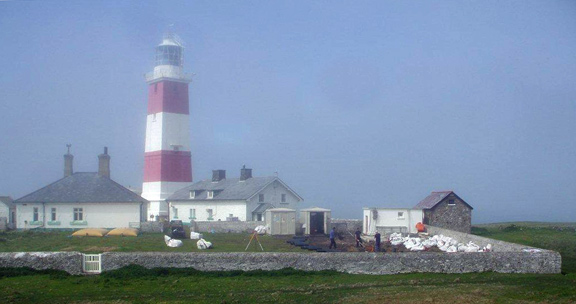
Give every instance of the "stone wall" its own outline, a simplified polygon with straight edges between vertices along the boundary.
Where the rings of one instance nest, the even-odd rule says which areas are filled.
[[[535,248],[528,246],[492,239],[483,237],[442,228],[426,225],[427,232],[431,235],[439,235],[441,234],[455,239],[461,243],[467,243],[471,241],[482,248],[489,244],[493,245],[493,252],[509,252],[514,251],[518,252],[528,248]],[[548,250],[540,249],[546,251]]]
[[[433,208],[429,210],[424,210],[424,224],[428,224],[430,225],[467,233],[471,233],[471,215],[472,209],[455,195],[451,194],[439,203]],[[449,205],[449,200],[454,200],[455,205]]]
[[[200,253],[144,252],[108,252],[102,254],[102,271],[108,271],[135,264],[148,268],[194,268],[202,271],[255,270],[276,270],[289,267],[308,271],[331,270],[354,274],[372,274],[376,275],[419,272],[452,273],[484,272],[489,271],[505,273],[561,273],[561,256],[556,252],[546,251],[532,253],[526,252],[454,253],[429,252],[387,253],[360,253],[356,252],[328,253],[250,253],[242,252],[226,253],[204,252]],[[30,253],[0,253],[0,267],[29,267],[35,269],[56,269],[65,271],[71,274],[82,274],[82,254],[75,252],[32,252]]]
[[[343,233],[348,234],[347,231],[354,233],[357,229],[361,231],[362,231],[363,221],[359,219],[336,219],[332,218],[330,223],[331,227],[335,227],[337,232],[339,233]]]
[[[261,225],[265,225],[265,222],[261,221],[192,221],[190,227],[191,231],[200,232],[204,233],[205,232],[226,233],[251,233],[256,227]]]
[[[0,253],[0,267],[12,267],[16,268],[21,267],[27,267],[38,270],[52,269],[65,271],[71,274],[82,274],[82,254],[78,252],[20,252],[16,253]]]
[[[407,253],[243,253],[120,253],[112,252],[103,254],[103,270],[106,271],[120,268],[132,264],[136,264],[148,268],[166,267],[175,268],[193,268],[204,271],[255,270],[276,270],[289,267],[307,271],[332,270],[354,274],[372,274],[376,275],[419,272],[456,273],[482,272],[491,271],[505,273],[560,273],[561,258],[558,253],[550,251],[537,252],[539,253],[517,252],[466,253],[411,252]]]
[[[163,232],[168,223],[163,222],[158,222],[152,221],[148,222],[129,222],[130,228],[136,228],[140,230],[141,232],[146,233],[159,233]]]

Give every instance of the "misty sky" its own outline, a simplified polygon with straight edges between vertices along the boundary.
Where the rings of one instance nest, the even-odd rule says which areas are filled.
[[[521,1],[144,1],[48,1],[0,2],[0,194],[18,198],[62,177],[65,145],[71,142],[76,171],[97,171],[97,155],[108,145],[112,160],[112,178],[125,186],[142,187],[148,87],[143,75],[153,69],[155,48],[170,23],[185,42],[185,70],[196,74],[190,88],[193,176],[196,181],[211,177],[211,169],[226,169],[228,177],[238,177],[242,164],[252,167],[256,176],[277,174],[306,200],[303,205],[331,208],[335,218],[361,218],[362,207],[412,207],[433,190],[453,190],[474,207],[473,223],[522,220],[575,221],[576,209],[576,1]]]

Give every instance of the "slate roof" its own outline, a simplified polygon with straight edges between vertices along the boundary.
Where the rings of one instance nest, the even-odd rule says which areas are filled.
[[[111,203],[134,202],[143,202],[147,203],[148,201],[119,184],[108,178],[101,176],[94,172],[79,172],[63,178],[36,191],[14,201],[14,203],[37,203],[41,202],[54,203]]]
[[[260,203],[257,208],[256,208],[251,212],[256,213],[262,213],[269,209],[273,209],[275,206],[269,203]]]
[[[417,204],[414,208],[415,209],[430,209],[434,208],[437,204],[444,200],[445,198],[451,194],[455,194],[458,198],[472,209],[474,209],[472,207],[459,197],[452,191],[433,191],[433,192]]]
[[[249,199],[268,185],[277,180],[302,201],[302,198],[276,177],[253,177],[241,182],[239,178],[224,179],[217,182],[212,182],[212,180],[203,180],[177,191],[167,199],[169,201],[190,200],[190,191],[195,190],[196,192],[194,200],[207,200],[207,191],[215,191],[213,199],[216,200],[247,200]]]
[[[0,202],[4,203],[8,208],[12,208],[14,207],[13,200],[10,196],[0,196]]]

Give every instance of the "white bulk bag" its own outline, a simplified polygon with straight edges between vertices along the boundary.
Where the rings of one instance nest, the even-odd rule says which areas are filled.
[[[164,237],[166,245],[170,247],[180,247],[184,244],[183,243],[181,240],[173,239],[170,237],[166,235]]]
[[[203,250],[207,249],[212,248],[212,243],[204,240],[205,239],[200,239],[197,243],[197,248],[201,250]]]

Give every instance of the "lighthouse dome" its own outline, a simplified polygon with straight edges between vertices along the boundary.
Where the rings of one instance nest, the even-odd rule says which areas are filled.
[[[181,40],[174,34],[165,34],[162,43],[156,47],[156,66],[165,65],[177,66],[181,67],[183,65],[182,56],[183,44]]]

